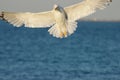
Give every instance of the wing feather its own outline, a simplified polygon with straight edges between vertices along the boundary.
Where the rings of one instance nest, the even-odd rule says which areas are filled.
[[[96,12],[97,9],[104,9],[105,7],[105,5],[110,4],[108,3],[112,2],[112,0],[84,0],[83,2],[67,7],[63,8],[65,9],[66,13],[68,16],[68,20],[73,21],[79,20],[79,19],[89,15],[95,12]]]
[[[3,19],[17,27],[19,27],[23,25],[24,23],[25,27],[39,28],[42,27],[49,27],[55,23],[54,17],[52,11],[48,11],[48,12],[33,13],[28,13],[30,12],[25,13],[21,13],[9,12],[3,12]]]

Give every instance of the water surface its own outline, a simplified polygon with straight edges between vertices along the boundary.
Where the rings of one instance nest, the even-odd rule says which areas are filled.
[[[13,26],[2,21],[0,21],[0,80],[120,80],[120,23],[118,22],[79,22],[77,30],[75,33],[67,38],[62,39],[58,39],[51,36],[49,34],[47,31],[49,29],[32,29],[23,27],[19,28],[13,27]]]

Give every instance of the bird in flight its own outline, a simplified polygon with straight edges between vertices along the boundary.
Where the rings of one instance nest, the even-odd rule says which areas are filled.
[[[81,2],[64,8],[58,5],[54,5],[52,10],[50,11],[36,13],[26,12],[0,12],[0,19],[3,20],[4,20],[17,27],[21,27],[23,24],[25,27],[34,28],[43,28],[50,27],[50,30],[49,28],[48,32],[55,37],[60,38],[64,38],[72,34],[76,30],[77,26],[77,22],[78,20],[91,14],[96,12],[96,10],[100,9],[104,9],[106,6],[107,5],[111,2],[113,1],[111,0],[84,0]]]

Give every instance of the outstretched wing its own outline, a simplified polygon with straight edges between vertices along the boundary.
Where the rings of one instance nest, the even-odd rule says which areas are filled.
[[[28,13],[30,12],[25,13],[21,13],[9,12],[2,12],[0,18],[1,16],[1,19],[5,20],[10,23],[17,27],[19,27],[23,25],[24,23],[25,27],[39,28],[42,27],[48,27],[54,24],[55,22],[53,14],[51,11],[47,11],[49,12],[34,13]]]
[[[97,9],[104,9],[106,5],[107,5],[111,2],[113,1],[111,0],[85,0],[82,2],[77,4],[64,8],[68,16],[68,20],[72,21],[79,20],[79,19],[89,15],[95,12],[96,12]]]

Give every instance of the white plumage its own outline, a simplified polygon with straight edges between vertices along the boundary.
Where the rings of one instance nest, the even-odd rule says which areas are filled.
[[[49,33],[55,37],[60,38],[67,37],[67,36],[72,34],[76,30],[77,24],[77,22],[76,21],[95,12],[96,12],[97,9],[104,9],[106,5],[107,5],[111,2],[113,1],[111,0],[85,0],[80,3],[76,4],[75,4],[71,6],[63,8],[61,6],[55,5],[54,4],[53,10],[45,12],[36,13],[32,13],[28,12],[24,13],[20,12],[22,13],[10,12],[1,12],[0,15],[0,19],[4,20],[12,24],[17,27],[19,27],[23,25],[26,27],[36,28],[40,28],[51,27],[48,31],[49,31]]]

